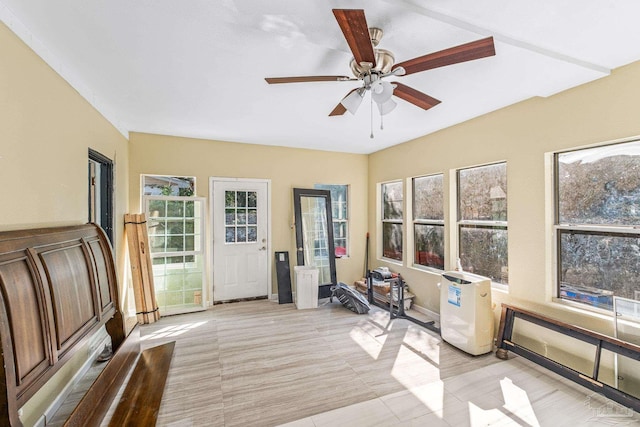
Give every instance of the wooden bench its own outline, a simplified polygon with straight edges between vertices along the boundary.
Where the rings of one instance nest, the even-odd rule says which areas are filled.
[[[117,277],[111,246],[104,232],[95,224],[75,226],[0,232],[0,426],[22,426],[18,411],[51,377],[81,349],[85,350],[89,339],[104,325],[111,339],[113,354],[66,421],[67,426],[99,426],[140,354],[139,330],[137,324],[127,336],[122,314],[120,310]]]

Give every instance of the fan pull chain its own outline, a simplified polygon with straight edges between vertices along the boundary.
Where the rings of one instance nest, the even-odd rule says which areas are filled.
[[[370,138],[372,139],[374,138],[373,129],[373,98],[371,95],[370,110],[370,127],[371,131]]]

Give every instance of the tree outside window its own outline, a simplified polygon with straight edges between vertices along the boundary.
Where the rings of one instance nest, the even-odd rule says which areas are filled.
[[[640,286],[640,141],[629,142],[555,154],[556,224],[558,263],[558,298],[574,301],[612,311],[614,296],[638,300]]]
[[[413,178],[413,193],[414,251],[414,265],[436,268],[444,270],[444,231],[443,188],[443,174]]]
[[[459,257],[464,270],[488,277],[495,283],[508,284],[507,193],[507,182],[506,163],[499,163],[489,165],[459,170],[457,175],[458,181],[458,219],[459,241]]]
[[[403,261],[403,185],[401,181],[396,182],[384,183],[381,185],[382,207],[382,241],[383,257],[399,261]]]

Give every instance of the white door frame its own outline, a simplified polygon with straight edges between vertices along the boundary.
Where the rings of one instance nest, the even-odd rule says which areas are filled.
[[[272,260],[269,255],[272,251],[272,234],[271,230],[272,226],[271,189],[271,179],[265,179],[242,178],[222,177],[209,177],[209,210],[210,214],[209,227],[209,236],[207,245],[211,255],[208,258],[210,284],[208,292],[211,297],[210,304],[213,305],[214,299],[214,264],[213,259],[215,255],[213,247],[214,231],[214,199],[213,195],[214,189],[215,182],[250,182],[265,183],[267,186],[267,253],[267,294],[269,299],[272,299]]]

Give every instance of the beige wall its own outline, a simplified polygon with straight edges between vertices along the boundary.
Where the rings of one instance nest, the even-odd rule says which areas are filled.
[[[128,153],[127,140],[58,75],[12,33],[4,24],[0,23],[0,156],[0,198],[2,205],[0,212],[0,230],[79,224],[87,222],[87,172],[88,148],[94,149],[115,161],[116,209],[115,251],[118,262],[118,271],[123,273],[123,231],[122,214],[127,210],[128,196]],[[26,425],[30,425],[28,415],[40,413],[56,393],[37,394],[28,405]],[[75,360],[59,372],[52,381],[54,385],[66,382],[83,360]]]
[[[4,209],[0,210],[0,230],[87,223],[88,214],[87,168],[88,148],[96,150],[114,161],[115,175],[115,251],[117,259],[121,262],[123,254],[123,214],[128,208],[128,140],[83,99],[77,92],[13,34],[5,25],[0,23],[0,56],[3,64],[0,70],[0,183],[0,196]]]
[[[612,318],[593,315],[553,302],[552,229],[550,172],[545,153],[640,135],[640,62],[614,71],[610,76],[545,99],[535,98],[404,144],[370,155],[368,192],[369,212],[376,212],[377,183],[440,172],[445,174],[445,186],[451,190],[446,197],[448,263],[445,269],[453,269],[455,252],[451,242],[455,242],[455,211],[448,208],[455,205],[455,169],[499,161],[507,161],[508,186],[509,292],[493,291],[493,301],[499,304],[503,302],[534,309],[562,320],[607,333],[612,333]],[[390,264],[380,260],[378,264],[387,265],[403,274],[411,288],[418,296],[418,304],[434,311],[439,312],[438,287],[441,275],[417,270],[407,265]],[[369,215],[369,228],[380,256],[380,234],[376,228],[376,215]],[[410,253],[405,245],[405,259]],[[403,166],[389,168],[390,163]]]
[[[453,185],[453,172],[457,168],[499,161],[508,161],[509,243],[510,286],[508,292],[493,291],[493,300],[536,309],[559,319],[604,332],[611,332],[610,318],[596,316],[552,302],[553,284],[549,173],[544,154],[554,151],[640,135],[640,62],[617,70],[611,76],[546,99],[532,99],[422,138],[367,156],[133,133],[128,141],[10,31],[0,23],[0,183],[0,198],[3,208],[0,212],[0,230],[85,223],[87,216],[87,148],[92,148],[113,159],[116,171],[116,254],[121,283],[125,272],[122,213],[139,211],[139,174],[192,175],[197,177],[197,195],[207,197],[209,176],[270,179],[272,187],[272,233],[271,252],[285,250],[295,254],[292,199],[292,187],[311,187],[316,183],[350,184],[350,238],[351,258],[337,261],[338,280],[349,283],[362,275],[366,231],[372,232],[371,265],[387,265],[403,274],[418,298],[418,304],[438,313],[438,275],[374,259],[379,250],[376,214],[377,186],[380,182],[439,172],[445,173],[445,185]],[[455,236],[455,228],[448,227],[447,247],[450,253],[455,253],[450,243]],[[446,213],[455,221],[455,213],[447,208],[455,198],[447,199]],[[271,290],[277,291],[274,278]],[[450,256],[447,268],[453,268]]]
[[[130,136],[130,205],[133,212],[140,208],[140,174],[196,176],[196,192],[198,196],[209,197],[209,177],[225,177],[267,179],[271,181],[272,230],[271,255],[276,251],[288,251],[291,265],[295,265],[295,231],[292,227],[293,221],[293,188],[312,188],[317,183],[350,185],[350,258],[336,260],[337,279],[350,284],[362,275],[366,232],[367,204],[367,156],[311,150],[264,146],[135,133]],[[272,281],[272,292],[277,294],[277,284],[273,268]],[[269,260],[273,264],[273,254]]]

